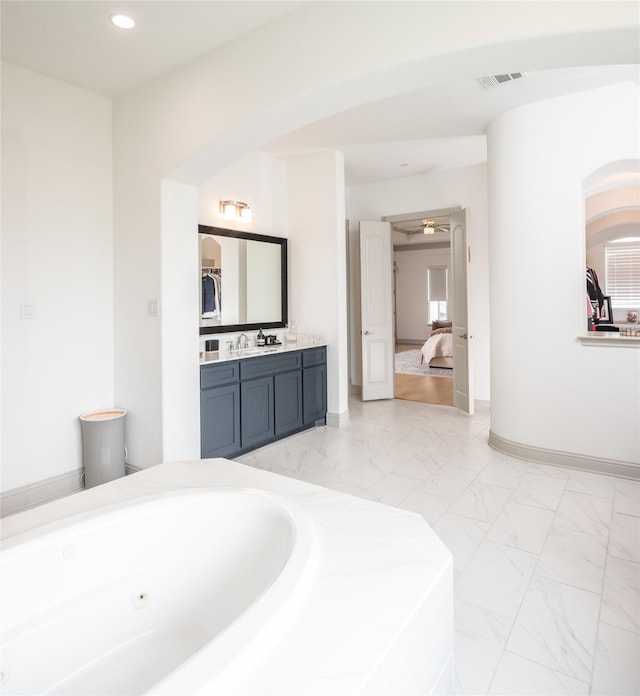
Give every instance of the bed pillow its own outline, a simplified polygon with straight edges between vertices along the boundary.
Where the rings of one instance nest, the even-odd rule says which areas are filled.
[[[445,334],[452,334],[452,327],[444,327],[442,328],[436,329],[432,331],[429,337],[430,338],[440,335]]]
[[[444,328],[451,328],[452,326],[452,321],[442,321],[434,320],[431,326],[433,332],[437,329]]]

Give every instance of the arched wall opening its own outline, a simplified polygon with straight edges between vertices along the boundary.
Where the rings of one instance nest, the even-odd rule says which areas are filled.
[[[586,267],[594,270],[604,296],[609,297],[605,307],[604,320],[615,324],[627,322],[627,313],[637,312],[640,304],[634,301],[626,302],[611,296],[614,291],[607,267],[607,254],[611,251],[627,249],[640,250],[640,160],[626,160],[608,164],[587,177],[584,182],[585,214]],[[634,283],[634,299],[640,295],[640,273]],[[608,316],[608,307],[610,307],[612,316]]]

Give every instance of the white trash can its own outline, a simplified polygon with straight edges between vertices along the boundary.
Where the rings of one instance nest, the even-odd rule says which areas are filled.
[[[112,409],[86,414],[80,416],[83,445],[83,455],[85,479],[85,489],[107,482],[125,475],[125,449],[124,422],[127,411],[123,409]]]

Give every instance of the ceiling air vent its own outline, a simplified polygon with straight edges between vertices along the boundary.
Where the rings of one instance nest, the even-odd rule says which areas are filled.
[[[526,73],[522,72],[516,72],[512,73],[502,74],[479,78],[479,80],[485,88],[494,87],[509,82],[527,77]]]

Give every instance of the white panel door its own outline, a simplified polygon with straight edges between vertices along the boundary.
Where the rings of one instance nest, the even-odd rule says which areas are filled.
[[[474,411],[474,402],[472,388],[472,371],[470,341],[472,337],[469,333],[468,314],[468,277],[470,258],[470,251],[467,243],[466,226],[466,213],[463,209],[452,214],[450,219],[451,223],[452,264],[453,276],[453,333],[454,371],[453,377],[454,385],[454,406],[471,415]]]
[[[362,341],[362,400],[390,399],[394,397],[394,346],[393,323],[392,268],[391,226],[389,222],[361,221],[360,226]]]

